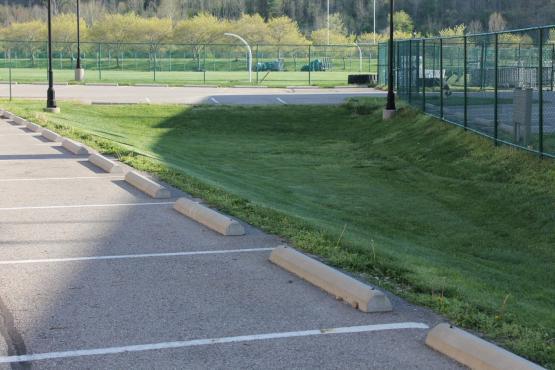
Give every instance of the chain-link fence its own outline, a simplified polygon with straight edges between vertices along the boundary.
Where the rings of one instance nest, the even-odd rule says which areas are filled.
[[[522,148],[543,155],[555,157],[555,98],[554,85],[555,43],[555,26],[453,37],[404,40],[395,42],[394,59],[395,82],[399,98],[421,109],[425,112],[490,138],[495,144],[502,143]],[[387,42],[379,45],[378,72],[378,83],[387,85]]]
[[[335,86],[347,84],[349,75],[362,73],[375,75],[377,71],[377,45],[250,45],[252,50],[251,74],[249,74],[249,53],[243,44],[215,44],[195,45],[173,44],[107,43],[81,42],[81,65],[86,71],[87,82],[111,82],[123,84],[146,83],[162,83],[176,85],[205,84],[231,85],[238,84],[254,84],[270,86],[305,85]],[[47,77],[47,43],[43,41],[0,41],[0,80],[7,81],[11,69],[12,80],[19,82],[45,82]],[[78,45],[74,42],[54,42],[52,48],[54,77],[56,83],[73,81]]]

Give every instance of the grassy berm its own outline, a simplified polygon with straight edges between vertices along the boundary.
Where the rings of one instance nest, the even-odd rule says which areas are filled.
[[[140,169],[150,171],[166,181],[204,199],[213,205],[265,230],[285,237],[296,247],[321,256],[331,264],[361,274],[371,282],[391,290],[413,302],[431,307],[462,327],[476,331],[517,353],[550,368],[555,368],[555,162],[505,147],[494,147],[490,141],[404,107],[393,121],[381,121],[382,100],[358,100],[340,107],[302,106],[229,107],[225,106],[186,107],[174,105],[90,106],[62,102],[60,115],[41,114],[43,101],[2,101],[4,107],[66,135],[79,139]]]

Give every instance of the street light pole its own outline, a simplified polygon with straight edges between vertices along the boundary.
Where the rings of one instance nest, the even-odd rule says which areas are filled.
[[[393,39],[394,35],[394,26],[393,22],[394,0],[390,0],[389,35],[388,58],[388,86],[387,103],[385,109],[383,113],[383,118],[386,119],[392,118],[396,111],[395,100],[395,96],[393,86],[393,63],[394,51],[393,53],[394,43]]]
[[[80,0],[76,0],[76,7],[77,29],[77,57],[75,71],[75,80],[78,81],[82,81],[84,78],[84,70],[81,66],[81,60],[80,37]]]
[[[330,43],[330,0],[327,0],[327,44],[329,47]]]
[[[59,109],[56,104],[55,97],[55,92],[53,86],[52,56],[52,35],[51,28],[52,30],[51,19],[51,0],[48,0],[47,4],[48,18],[47,16],[48,28],[48,83],[47,98],[47,102],[45,110],[54,113],[59,112]]]
[[[373,3],[373,39],[375,45],[376,43],[376,0],[374,0]]]

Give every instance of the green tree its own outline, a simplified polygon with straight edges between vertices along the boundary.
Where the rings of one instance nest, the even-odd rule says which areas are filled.
[[[393,18],[394,26],[394,30],[409,34],[413,32],[414,30],[414,26],[413,21],[409,14],[403,10],[395,12],[394,11]]]
[[[46,24],[40,21],[28,21],[30,22],[14,23],[0,31],[3,39],[7,41],[7,45],[10,51],[14,49],[19,49],[28,53],[31,65],[35,66],[35,53],[45,45],[43,43],[46,38]]]
[[[201,53],[205,45],[215,43],[223,40],[224,34],[229,27],[229,23],[221,20],[210,14],[206,13],[201,13],[192,18],[178,22],[174,29],[173,36],[173,40],[177,43],[190,45],[193,53],[193,58],[197,60],[198,69],[200,70],[200,61]]]
[[[286,16],[273,18],[268,22],[269,36],[269,41],[277,47],[277,51],[278,59],[281,58],[281,52],[286,46],[299,45],[305,45],[309,43],[303,35],[302,35],[296,22]]]
[[[117,67],[120,67],[120,58],[125,50],[129,47],[128,43],[137,41],[141,36],[142,32],[138,26],[140,19],[136,14],[132,13],[126,14],[109,14],[94,24],[90,31],[90,39],[95,41],[107,43],[105,46],[110,52],[116,53],[116,59]]]

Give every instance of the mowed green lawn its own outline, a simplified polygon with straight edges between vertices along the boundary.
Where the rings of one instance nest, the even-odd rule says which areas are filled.
[[[93,70],[86,70],[85,82],[96,83],[100,82],[126,84],[157,83],[181,86],[191,84],[199,85],[210,84],[223,86],[244,85],[249,85],[249,71],[234,71],[230,72],[222,71],[193,72],[173,71],[154,72],[110,69],[101,71]],[[299,86],[305,86],[312,85],[326,87],[331,87],[339,85],[347,85],[349,74],[358,73],[345,71],[332,72],[311,72],[309,81],[309,72],[258,72],[258,79],[260,86],[283,87],[292,85]],[[30,68],[18,68],[11,71],[11,80],[19,83],[47,82],[46,69]],[[74,71],[70,69],[56,69],[54,73],[54,83],[74,83]],[[9,69],[0,67],[0,81],[9,81]],[[252,72],[253,85],[257,85],[257,72]]]
[[[164,179],[255,225],[288,238],[297,247],[324,257],[332,264],[363,274],[367,279],[417,303],[427,305],[446,315],[459,325],[480,331],[501,344],[548,367],[555,367],[555,162],[508,148],[494,148],[490,141],[406,108],[393,121],[381,121],[382,100],[369,100],[340,107],[310,106],[227,107],[223,106],[184,107],[175,105],[90,106],[61,102],[62,114],[48,115],[40,112],[44,103],[35,101],[2,102],[2,106],[97,147],[106,152],[119,155],[122,160],[141,169],[152,171]]]

